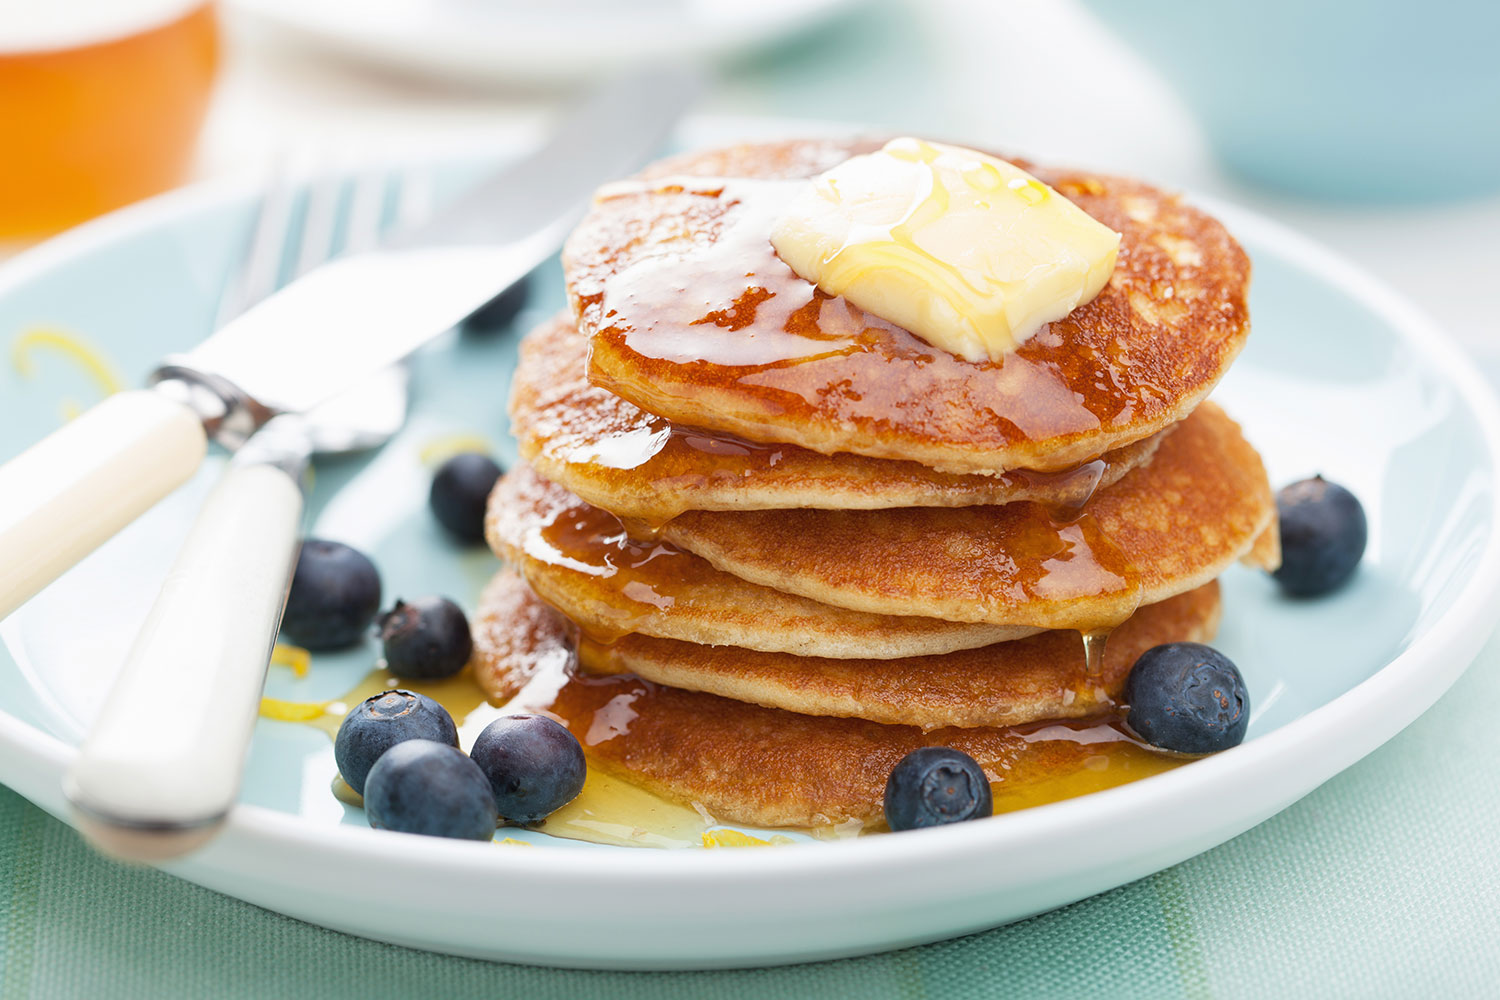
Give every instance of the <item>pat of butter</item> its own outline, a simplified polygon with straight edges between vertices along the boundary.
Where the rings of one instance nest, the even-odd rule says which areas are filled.
[[[854,157],[813,179],[775,223],[770,241],[778,254],[798,275],[945,350],[972,361],[997,359],[1016,348],[1041,327],[1095,298],[1114,271],[1120,236],[1046,185],[1008,162],[967,149],[904,138],[893,140],[876,153]]]

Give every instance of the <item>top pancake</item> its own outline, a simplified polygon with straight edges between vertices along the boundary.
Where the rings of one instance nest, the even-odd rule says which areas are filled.
[[[994,475],[956,475],[937,472],[920,464],[848,454],[825,455],[792,445],[764,445],[719,433],[675,426],[586,381],[587,341],[565,314],[540,325],[522,341],[509,412],[522,455],[540,474],[592,504],[619,516],[659,525],[687,510],[746,510],[792,508],[869,509],[896,507],[946,507],[1033,501],[1062,506],[1080,505],[1098,487],[1110,485],[1154,454],[1160,434],[1109,453],[1094,462],[1055,474],[1018,470]]]
[[[1211,390],[1241,348],[1248,331],[1248,258],[1219,223],[1170,195],[1135,181],[1018,163],[1123,236],[1116,271],[1099,297],[1043,329],[1001,361],[967,362],[819,290],[782,264],[768,243],[772,221],[799,186],[784,179],[809,177],[879,143],[849,140],[740,146],[668,160],[644,172],[643,180],[604,189],[564,250],[564,267],[579,328],[591,337],[590,380],[640,407],[675,423],[729,433],[756,441],[792,443],[825,454],[845,452],[914,462],[952,473],[1065,469],[1155,433],[1182,418]]]

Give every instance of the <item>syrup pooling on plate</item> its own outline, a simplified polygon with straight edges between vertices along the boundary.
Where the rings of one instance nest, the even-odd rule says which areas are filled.
[[[1107,336],[1073,337],[1064,352],[1061,332],[1046,325],[1016,351],[997,361],[969,362],[936,348],[802,279],[776,256],[768,237],[773,221],[803,182],[684,177],[613,185],[600,195],[605,200],[669,192],[704,203],[688,211],[695,221],[701,216],[705,232],[606,277],[599,291],[584,289],[578,304],[608,346],[674,366],[683,399],[695,399],[703,390],[726,384],[774,402],[784,422],[813,413],[880,426],[899,410],[907,422],[923,410],[963,397],[968,408],[993,414],[994,431],[1006,441],[1055,439],[1097,431],[1103,423],[1128,423],[1141,400],[1161,401],[1165,394],[1146,367],[1129,365],[1128,349]],[[628,389],[594,358],[590,377],[607,389]],[[898,386],[891,383],[890,365],[900,361],[904,378]],[[658,379],[658,388],[670,393],[674,386]]]
[[[1120,717],[1112,716],[1091,725],[1086,722],[1038,723],[1021,728],[1021,734],[1029,745],[1060,741],[1078,746],[1082,755],[1077,768],[1063,773],[1030,773],[1020,769],[991,784],[996,814],[1067,799],[1117,786],[1167,771],[1186,763],[1189,758],[1163,753],[1142,744],[1127,731]]]
[[[984,763],[996,798],[996,812],[1011,811],[1058,801],[1170,770],[1183,761],[1148,749],[1130,736],[1117,716],[1097,716],[1090,719],[1040,722],[1010,729],[940,730],[925,734],[904,727],[880,726],[927,745],[978,743],[969,750]],[[852,721],[799,716],[656,685],[630,675],[596,678],[575,671],[548,705],[538,706],[561,719],[584,745],[592,766],[639,769],[663,733],[677,732],[688,745],[694,745],[691,730],[699,713],[712,720],[723,710],[770,717],[832,731],[828,747],[839,747],[840,730]],[[740,740],[754,740],[760,729],[743,729]],[[668,784],[680,776],[674,766],[660,780]],[[720,742],[727,761],[736,757],[734,749]],[[879,822],[870,821],[869,831],[879,829]]]
[[[301,702],[263,697],[260,712],[262,717],[279,721],[302,723],[321,730],[331,738],[335,737],[346,714],[367,699],[388,690],[399,688],[426,695],[443,705],[459,728],[461,742],[467,744],[487,725],[502,713],[489,704],[485,695],[466,671],[447,679],[422,681],[401,679],[382,668],[370,672],[353,688],[336,698],[318,702]]]
[[[713,825],[712,818],[702,811],[668,800],[596,769],[591,768],[584,788],[577,799],[553,813],[538,829],[551,836],[620,846],[701,847],[703,833]],[[458,724],[460,745],[467,750],[484,727],[501,716],[527,710],[525,699],[514,705],[492,705],[468,671],[442,681],[421,681],[396,678],[384,670],[375,670],[341,697],[321,702],[294,702],[264,698],[261,713],[265,718],[308,725],[334,738],[347,711],[370,697],[395,687],[426,695],[441,704]],[[349,807],[363,808],[363,799],[334,772],[329,781],[330,794]],[[544,669],[527,696],[540,707],[549,700],[544,687],[561,683],[561,673]]]

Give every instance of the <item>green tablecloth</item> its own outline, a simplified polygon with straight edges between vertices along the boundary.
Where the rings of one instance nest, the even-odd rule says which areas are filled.
[[[1500,700],[1500,641],[1492,641],[1473,668],[1432,711],[1382,749],[1284,813],[1216,850],[1140,882],[1026,922],[950,942],[857,960],[742,972],[654,974],[557,971],[446,958],[351,938],[258,909],[151,870],[123,867],[96,855],[69,829],[8,791],[0,790],[0,1000],[25,997],[161,998],[183,996],[450,997],[691,998],[812,996],[903,997],[1256,997],[1298,995],[1365,997],[1486,996],[1500,991],[1500,774],[1492,707]]]

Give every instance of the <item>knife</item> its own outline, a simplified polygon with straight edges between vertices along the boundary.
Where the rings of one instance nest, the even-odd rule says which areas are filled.
[[[398,234],[370,252],[340,258],[293,282],[237,318],[185,355],[168,358],[151,376],[149,388],[116,393],[0,468],[0,619],[192,476],[212,439],[233,450],[279,414],[303,412],[404,357],[455,325],[553,254],[593,190],[604,181],[632,172],[656,150],[702,86],[696,70],[642,71],[606,87],[569,114],[539,150],[500,171],[420,228]]]
[[[204,846],[220,830],[237,800],[260,700],[300,546],[306,468],[313,455],[362,452],[384,445],[406,422],[409,375],[400,363],[304,413],[283,413],[242,444],[200,509],[93,722],[62,778],[74,826],[100,850],[126,861],[161,861]],[[292,225],[290,181],[281,173],[268,186],[240,274],[220,301],[219,316],[224,323],[273,291],[294,233],[298,277],[325,262],[337,239],[337,210],[346,183],[334,175],[309,185],[300,226]],[[401,219],[414,217],[429,186],[410,172],[364,171],[351,180],[343,231],[344,254],[377,246],[386,195],[395,186]]]

